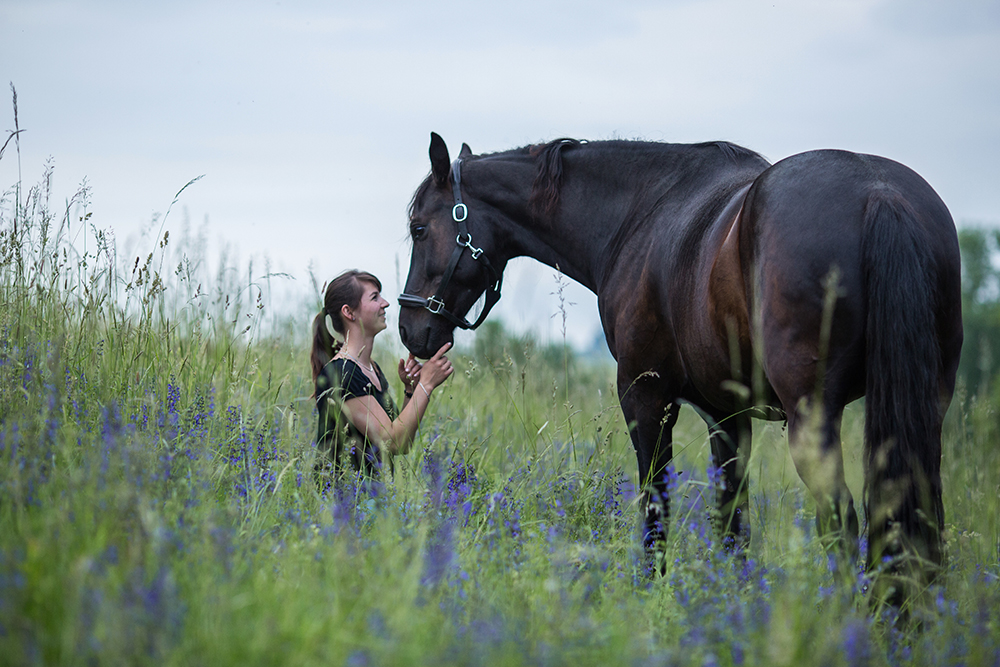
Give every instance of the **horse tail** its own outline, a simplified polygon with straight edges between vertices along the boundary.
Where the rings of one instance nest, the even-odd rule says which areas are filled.
[[[867,301],[866,343],[867,353],[865,436],[866,476],[865,494],[869,525],[868,569],[887,561],[890,572],[926,573],[928,562],[939,566],[942,558],[941,530],[944,523],[940,471],[941,446],[940,379],[942,372],[940,346],[936,330],[934,264],[929,246],[913,208],[899,196],[884,190],[870,194],[865,210],[862,253]]]

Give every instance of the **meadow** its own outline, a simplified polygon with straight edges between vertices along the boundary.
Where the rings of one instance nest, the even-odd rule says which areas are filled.
[[[476,664],[609,665],[1000,665],[1000,454],[996,401],[960,390],[945,423],[943,468],[947,525],[947,568],[915,625],[895,623],[893,609],[869,610],[866,574],[855,572],[837,584],[833,564],[815,538],[813,505],[791,467],[782,425],[757,422],[750,465],[752,544],[743,558],[719,549],[711,526],[718,477],[709,460],[707,427],[686,407],[674,434],[673,505],[664,576],[650,574],[639,544],[636,463],[617,401],[612,362],[575,355],[566,345],[511,334],[495,321],[453,355],[457,373],[438,391],[412,450],[382,482],[325,487],[314,478],[316,426],[306,336],[319,291],[296,318],[271,315],[271,278],[265,272],[225,262],[210,274],[196,238],[175,232],[170,210],[154,223],[144,251],[127,255],[89,213],[87,187],[56,209],[51,202],[51,164],[37,186],[6,191],[0,213],[0,664],[311,665]],[[849,484],[860,500],[862,405],[850,406],[844,428]],[[392,329],[379,338],[378,363],[389,369],[403,352]]]

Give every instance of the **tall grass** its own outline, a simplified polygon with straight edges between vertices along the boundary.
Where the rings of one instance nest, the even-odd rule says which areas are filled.
[[[314,481],[314,420],[304,332],[310,317],[262,327],[268,304],[266,278],[226,265],[210,276],[194,242],[170,237],[169,208],[145,252],[121,256],[111,230],[101,230],[89,211],[86,185],[59,210],[52,210],[50,164],[37,187],[4,195],[0,225],[0,664],[644,664],[725,665],[997,664],[1000,659],[1000,474],[996,406],[974,400],[968,414],[953,409],[946,423],[944,471],[948,522],[949,568],[918,628],[868,614],[864,575],[839,585],[813,531],[813,508],[792,470],[780,425],[758,425],[751,459],[753,544],[744,559],[719,550],[710,528],[718,476],[709,465],[707,430],[693,413],[684,412],[674,434],[676,458],[670,481],[674,504],[664,577],[650,575],[639,549],[635,461],[616,399],[613,368],[490,325],[454,357],[456,373],[436,394],[414,450],[382,481],[325,489]],[[851,486],[860,497],[860,410],[853,406],[844,427]],[[382,342],[380,364],[393,368],[397,350]]]

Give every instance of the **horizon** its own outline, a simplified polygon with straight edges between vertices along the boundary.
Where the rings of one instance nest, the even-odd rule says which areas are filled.
[[[993,158],[1000,144],[1000,4],[978,0],[951,7],[928,1],[860,0],[839,3],[741,2],[737,0],[563,4],[509,3],[504,6],[446,3],[431,11],[407,3],[252,5],[212,2],[150,7],[111,1],[0,3],[0,74],[17,89],[20,134],[0,160],[0,191],[13,187],[19,173],[27,188],[36,183],[48,159],[54,161],[53,196],[56,205],[87,182],[94,226],[113,230],[123,256],[145,255],[175,193],[198,176],[175,203],[166,227],[176,239],[188,228],[211,264],[220,257],[290,276],[271,307],[314,299],[310,270],[319,283],[350,267],[366,268],[381,277],[393,304],[408,263],[405,206],[428,170],[427,146],[431,130],[443,135],[453,155],[465,141],[478,155],[566,136],[588,139],[630,138],[688,143],[725,139],[759,152],[773,162],[806,149],[839,148],[883,155],[913,167],[940,193],[959,226],[1000,227],[1000,167]],[[554,270],[530,260],[517,260],[506,270],[504,295],[495,311],[514,334],[531,330],[541,342],[561,339]],[[599,331],[595,296],[574,282],[566,289],[567,335],[575,347],[590,345]],[[8,105],[1,144],[15,124]]]

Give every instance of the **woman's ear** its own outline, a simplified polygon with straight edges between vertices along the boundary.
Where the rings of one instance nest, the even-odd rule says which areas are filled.
[[[347,304],[344,304],[341,309],[341,314],[344,319],[350,321],[354,321],[355,318],[350,308]]]

